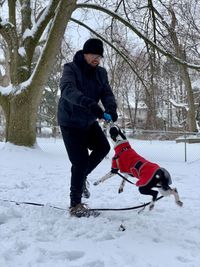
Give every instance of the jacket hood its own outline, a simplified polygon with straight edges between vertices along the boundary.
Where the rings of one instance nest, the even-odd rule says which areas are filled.
[[[87,65],[87,63],[84,58],[83,51],[84,50],[80,50],[76,52],[73,58],[73,62],[74,62],[79,65],[79,64],[82,65],[86,63]]]
[[[88,64],[84,58],[83,50],[79,50],[79,52],[78,50],[74,56],[73,61],[73,62],[77,64],[86,74],[86,75],[89,74],[94,74],[94,73],[96,70],[98,66],[94,67]]]

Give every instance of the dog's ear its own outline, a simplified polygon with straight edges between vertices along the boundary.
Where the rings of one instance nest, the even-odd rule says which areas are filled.
[[[126,140],[127,139],[123,132],[122,132],[120,128],[119,129],[119,134],[123,140]]]

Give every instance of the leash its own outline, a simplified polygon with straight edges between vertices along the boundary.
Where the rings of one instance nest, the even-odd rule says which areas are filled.
[[[125,180],[129,183],[135,185],[136,185],[136,184],[132,182],[120,173],[118,172],[115,173],[120,176],[123,180]]]
[[[125,180],[129,183],[135,185],[137,184],[132,182],[120,173],[118,172],[115,173],[120,176],[123,180]],[[161,186],[160,185],[156,185],[153,187],[157,188],[161,188]]]
[[[104,208],[90,209],[88,210],[97,211],[122,211],[133,210],[141,208],[145,208],[147,206],[152,202],[150,201],[151,202],[144,203],[140,205],[132,207],[124,208]],[[159,197],[154,201],[157,201],[164,197],[165,196],[161,196]]]
[[[30,205],[34,206],[43,207],[47,206],[51,208],[60,210],[65,211],[67,211],[67,209],[59,207],[52,205],[46,205],[42,203],[30,202],[23,202],[4,199],[0,199],[0,201],[4,202],[13,203],[17,205]],[[136,206],[125,208],[100,208],[90,209],[88,210],[95,211],[122,211],[133,210],[141,208],[144,208],[150,204],[152,202],[149,202]],[[161,196],[157,198],[156,201],[157,201],[164,197],[162,196]]]
[[[43,207],[47,206],[52,208],[65,211],[67,209],[51,205],[46,205],[42,203],[30,202],[23,202],[10,200],[4,199],[0,199],[0,201],[4,202],[13,203],[17,205],[30,205],[34,206]]]

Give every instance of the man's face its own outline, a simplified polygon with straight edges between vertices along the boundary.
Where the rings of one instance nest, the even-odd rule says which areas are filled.
[[[102,56],[95,54],[84,54],[84,57],[87,63],[93,67],[97,67],[95,66],[99,65],[100,61],[102,58]]]

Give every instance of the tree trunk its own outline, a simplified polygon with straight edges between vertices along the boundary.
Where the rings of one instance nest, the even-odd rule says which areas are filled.
[[[180,65],[181,77],[185,86],[185,90],[187,91],[187,97],[189,109],[188,114],[187,122],[189,130],[193,132],[198,130],[196,128],[195,112],[195,108],[193,92],[192,88],[191,81],[188,70],[188,67],[184,65]],[[172,17],[171,24],[169,30],[170,35],[177,55],[179,58],[186,62],[186,55],[183,47],[178,38],[176,30],[176,26],[177,22],[176,15],[171,5],[170,7],[170,12]]]
[[[192,88],[191,81],[188,71],[187,67],[183,66],[181,66],[181,69],[183,77],[182,78],[184,82],[187,93],[187,96],[189,108],[188,113],[188,123],[189,131],[195,132],[197,131],[195,115],[195,108],[194,97]]]
[[[12,99],[9,104],[9,107],[5,113],[7,122],[6,127],[6,141],[8,141],[14,144],[19,145],[29,146],[30,147],[34,145],[36,138],[36,129],[37,110],[38,106],[37,99],[34,97],[30,97],[30,93],[29,91],[29,95],[27,91],[23,93]]]
[[[51,17],[52,19],[51,26],[45,46],[35,68],[31,76],[30,72],[27,78],[20,74],[20,70],[30,65],[30,62],[21,62],[20,57],[18,54],[18,49],[15,48],[16,60],[10,60],[12,63],[10,70],[11,82],[14,86],[12,92],[8,95],[0,95],[0,104],[2,105],[6,118],[6,141],[18,145],[22,145],[31,147],[35,144],[36,138],[36,124],[37,112],[43,90],[46,83],[53,64],[56,59],[56,55],[61,44],[65,29],[73,11],[76,9],[76,0],[67,0],[69,1],[61,0],[57,5],[56,10]],[[52,5],[56,5],[56,1],[54,0]],[[15,91],[20,90],[23,86],[23,91]],[[15,40],[16,45],[19,40]],[[12,42],[10,45],[12,52]],[[38,45],[37,44],[34,44],[34,48]],[[40,25],[42,29],[44,27]]]

